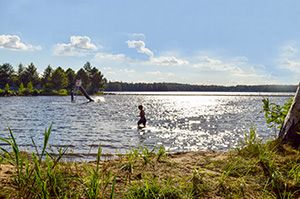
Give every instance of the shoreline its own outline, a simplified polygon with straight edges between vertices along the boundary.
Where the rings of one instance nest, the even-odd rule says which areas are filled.
[[[105,160],[97,160],[86,162],[59,162],[51,172],[52,177],[61,178],[67,180],[66,184],[60,185],[70,187],[64,192],[70,199],[76,195],[82,198],[88,198],[85,191],[92,189],[91,179],[99,183],[98,197],[109,198],[113,192],[114,198],[145,198],[148,193],[154,197],[171,198],[229,198],[275,198],[282,194],[290,193],[290,198],[296,198],[300,197],[300,179],[285,174],[299,168],[300,156],[300,151],[295,150],[287,146],[278,146],[275,140],[264,144],[259,142],[246,145],[242,148],[237,149],[226,152],[205,151],[189,152],[180,152],[172,154],[168,154],[162,150],[151,152],[147,148],[139,149],[134,149],[126,154],[120,155],[117,159]],[[8,198],[18,196],[19,192],[14,181],[16,173],[16,167],[2,162],[0,165],[0,197]],[[45,182],[49,183],[47,175],[47,165],[51,164],[46,160],[40,164],[40,174]],[[28,183],[32,183],[29,177],[28,182],[21,189],[26,189]],[[269,169],[270,174],[264,170]],[[272,177],[276,173],[276,179]],[[269,183],[273,180],[273,185]],[[262,155],[266,158],[261,159]],[[275,191],[278,188],[280,192]]]
[[[266,92],[260,92],[252,91],[254,92],[244,91],[246,92],[240,91],[230,91],[226,92],[222,91],[137,91],[125,91],[119,92],[111,91],[107,91],[102,93],[91,95],[91,97],[95,96],[116,95],[133,95],[139,96],[137,95],[156,96],[229,96],[250,97],[290,97],[294,96],[295,92],[278,92],[274,91]],[[63,97],[70,96],[70,94],[40,94],[26,95],[10,94],[8,95],[0,95],[0,97],[37,97],[41,96],[50,97]],[[80,94],[79,94],[79,96],[84,96]]]

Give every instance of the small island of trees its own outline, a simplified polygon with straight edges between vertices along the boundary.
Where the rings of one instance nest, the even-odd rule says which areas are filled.
[[[74,88],[76,79],[81,79],[82,85],[86,89],[89,94],[96,94],[104,90],[104,87],[107,81],[104,77],[100,70],[95,67],[92,67],[90,63],[86,62],[83,67],[76,72],[73,69],[69,68],[65,70],[61,67],[54,68],[48,65],[44,71],[43,74],[39,74],[35,65],[31,63],[25,68],[22,63],[18,65],[18,69],[16,72],[11,64],[7,63],[0,65],[0,96],[10,96],[17,95],[21,96],[34,95],[68,95],[73,88]]]

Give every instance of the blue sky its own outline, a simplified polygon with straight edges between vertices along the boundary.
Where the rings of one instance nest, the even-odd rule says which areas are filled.
[[[87,61],[101,70],[107,79],[130,82],[174,82],[196,84],[216,84],[220,85],[255,84],[298,84],[300,74],[300,1],[294,0],[254,0],[250,1],[242,0],[154,0],[150,1],[130,0],[112,0],[108,1],[96,0],[0,0],[0,64],[8,62],[16,68],[19,63],[26,65],[32,62],[36,65],[40,73],[50,64],[53,68],[60,66],[66,69],[70,67],[77,71]]]

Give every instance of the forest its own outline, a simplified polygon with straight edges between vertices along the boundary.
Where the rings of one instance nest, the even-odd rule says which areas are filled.
[[[65,70],[61,67],[54,68],[50,64],[46,67],[42,74],[37,73],[37,68],[32,62],[27,66],[19,64],[16,71],[11,64],[7,63],[0,65],[0,96],[12,96],[16,95],[20,96],[35,95],[66,95],[70,94],[71,90],[74,89],[76,79],[81,79],[82,85],[87,91],[91,95],[103,92],[104,91],[119,91],[117,92],[126,91],[179,91],[202,92],[295,92],[298,85],[237,85],[233,86],[213,85],[197,85],[165,82],[157,83],[131,83],[115,81],[107,81],[107,80],[99,69],[91,65],[90,62],[86,62],[78,71],[74,71],[71,67]]]
[[[107,82],[105,90],[108,91],[174,91],[207,92],[295,92],[297,88],[297,85],[241,85],[231,86],[209,85],[193,85],[189,84],[169,83],[137,83],[115,82]]]
[[[83,87],[91,94],[95,94],[104,90],[104,87],[107,81],[104,77],[100,70],[93,66],[88,62],[86,62],[83,67],[76,72],[73,69],[69,68],[65,70],[61,67],[53,68],[52,66],[48,65],[41,75],[37,71],[37,67],[32,63],[25,67],[23,64],[19,64],[16,71],[11,64],[7,63],[0,65],[0,96],[9,96],[16,95],[20,96],[33,95],[68,95],[72,89],[74,89],[76,79],[81,79]]]

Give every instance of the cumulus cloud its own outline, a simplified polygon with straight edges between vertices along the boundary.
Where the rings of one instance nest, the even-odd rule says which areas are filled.
[[[140,40],[129,40],[126,42],[129,48],[133,48],[137,50],[137,52],[142,53],[140,54],[144,54],[150,57],[150,58],[154,56],[153,52],[149,49],[144,46],[146,46],[144,41]]]
[[[16,35],[0,35],[0,48],[8,49],[13,50],[31,51],[35,50],[39,50],[42,48],[39,46],[34,46],[30,44],[25,44],[25,43],[21,41],[20,37]]]
[[[98,52],[95,56],[94,61],[102,64],[109,68],[105,69],[106,74],[112,79],[126,81],[140,81],[149,82],[158,81],[177,82],[199,84],[225,84],[229,85],[242,84],[255,84],[276,83],[276,79],[267,71],[263,65],[255,64],[251,63],[246,57],[230,57],[214,56],[209,53],[201,52],[201,54],[196,54],[192,56],[183,56],[178,52],[170,51],[162,53],[158,56],[155,55],[151,49],[147,48],[145,42],[141,40],[128,40],[127,43],[128,47],[135,49],[140,53],[147,55],[147,59],[134,59],[129,57],[124,54],[115,54],[104,52]],[[297,49],[293,48],[286,48],[291,53],[295,53]],[[165,71],[168,69],[164,66],[173,66],[172,71]],[[154,71],[146,71],[150,69]]]
[[[97,49],[96,45],[92,43],[90,38],[86,36],[71,36],[70,39],[70,43],[59,43],[55,45],[54,50],[54,54],[60,56],[82,56],[92,52],[96,51]]]
[[[146,45],[144,41],[140,40],[129,40],[128,39],[127,44],[129,48],[133,48],[137,50],[137,52],[147,55],[149,59],[145,62],[143,63],[150,65],[165,66],[169,66],[184,65],[189,63],[187,60],[181,59],[171,55],[165,56],[154,56],[154,53],[148,48],[146,48]]]

